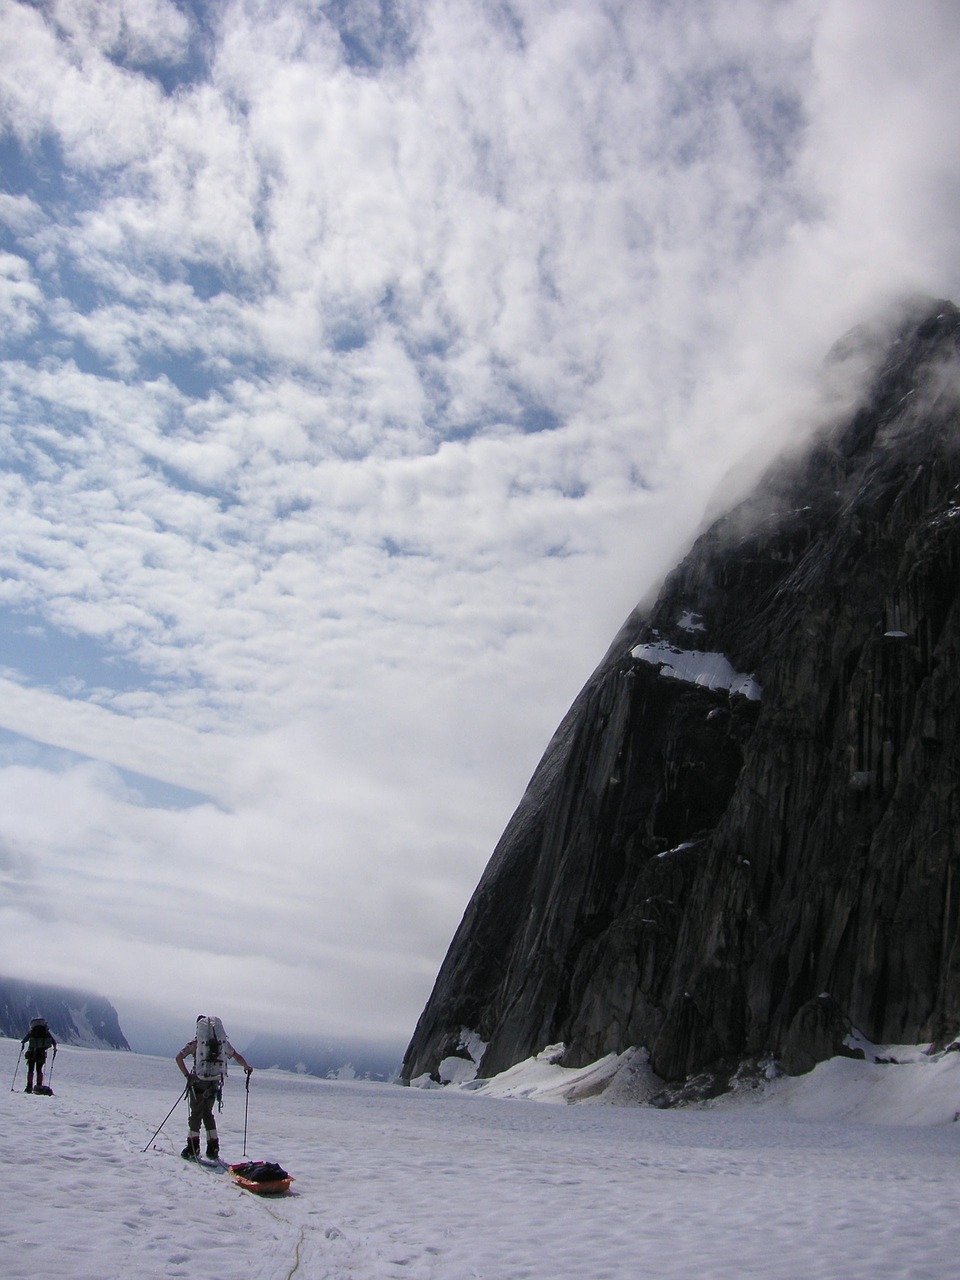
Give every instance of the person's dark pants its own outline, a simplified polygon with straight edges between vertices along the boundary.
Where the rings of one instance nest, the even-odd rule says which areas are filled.
[[[218,1149],[218,1137],[214,1110],[220,1082],[216,1080],[209,1081],[193,1080],[188,1087],[189,1108],[188,1131],[188,1146],[190,1139],[199,1140],[201,1123],[206,1130],[208,1149],[212,1146]]]
[[[46,1049],[36,1051],[28,1051],[25,1056],[25,1060],[27,1067],[27,1080],[26,1091],[33,1091],[34,1085],[34,1072],[36,1072],[36,1086],[40,1087],[43,1083],[43,1070],[46,1060]]]

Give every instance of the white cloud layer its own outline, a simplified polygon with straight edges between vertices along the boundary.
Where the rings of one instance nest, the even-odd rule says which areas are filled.
[[[552,730],[630,608],[686,547],[709,497],[736,463],[757,464],[822,413],[814,371],[836,337],[907,291],[958,296],[960,14],[951,0],[726,0],[698,5],[574,0],[172,4],[163,0],[0,0],[0,355],[0,724],[10,731],[0,758],[0,970],[98,987],[122,1007],[143,1000],[190,1020],[199,1001],[250,1027],[386,1035],[401,1044],[412,1028],[467,899]]]

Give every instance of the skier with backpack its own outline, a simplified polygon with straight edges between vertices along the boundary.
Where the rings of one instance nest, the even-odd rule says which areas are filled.
[[[27,1080],[25,1093],[50,1093],[51,1089],[43,1084],[43,1069],[46,1062],[47,1051],[52,1047],[55,1058],[57,1051],[57,1043],[43,1017],[36,1017],[31,1020],[29,1032],[21,1039],[21,1049],[25,1049],[24,1055],[27,1068]]]
[[[214,1160],[219,1159],[219,1140],[214,1113],[214,1103],[220,1099],[223,1081],[227,1074],[227,1061],[231,1058],[241,1066],[249,1077],[254,1070],[227,1040],[221,1018],[198,1015],[196,1035],[176,1056],[178,1067],[188,1082],[189,1111],[187,1144],[181,1154],[184,1159],[200,1160],[200,1136],[201,1122],[206,1132],[206,1156]],[[194,1058],[193,1070],[188,1070],[184,1060],[188,1057]]]

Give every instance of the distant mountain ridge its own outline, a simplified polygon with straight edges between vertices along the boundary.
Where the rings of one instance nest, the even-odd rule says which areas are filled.
[[[387,1049],[358,1041],[307,1035],[257,1033],[244,1049],[244,1055],[254,1067],[265,1069],[272,1067],[327,1078],[391,1081],[399,1075],[401,1051]]]
[[[474,1055],[487,1078],[555,1043],[566,1045],[565,1065],[578,1066],[633,1046],[646,1046],[658,1076],[676,1082],[707,1068],[733,1072],[746,1058],[773,1055],[790,1071],[803,1071],[841,1048],[853,1024],[875,1043],[945,1039],[960,1030],[960,312],[949,302],[906,319],[879,360],[862,406],[796,456],[781,459],[751,497],[709,527],[665,583],[653,608],[635,610],[562,722],[490,860],[451,944],[404,1059],[403,1078],[438,1077],[443,1060]]]
[[[52,1033],[59,1043],[100,1049],[131,1050],[120,1027],[117,1011],[105,998],[80,990],[53,986],[0,976],[0,1035],[19,1040],[26,1034],[32,1018],[41,1016],[46,1019]]]

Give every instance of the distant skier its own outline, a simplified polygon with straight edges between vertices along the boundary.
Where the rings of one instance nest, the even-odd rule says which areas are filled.
[[[206,1156],[211,1159],[219,1158],[219,1140],[213,1108],[221,1093],[222,1083],[227,1074],[227,1059],[232,1058],[241,1066],[249,1077],[253,1069],[233,1047],[226,1036],[220,1018],[198,1015],[196,1036],[176,1056],[177,1065],[188,1081],[189,1111],[187,1144],[181,1154],[183,1158],[199,1160],[201,1121],[206,1131]],[[194,1059],[193,1071],[188,1070],[184,1061],[188,1056]]]
[[[55,1058],[57,1051],[57,1042],[51,1033],[45,1018],[36,1017],[31,1020],[29,1032],[21,1039],[21,1047],[25,1049],[25,1060],[27,1067],[27,1083],[25,1089],[27,1093],[44,1091],[43,1078],[43,1069],[46,1063],[47,1051],[52,1047]]]

